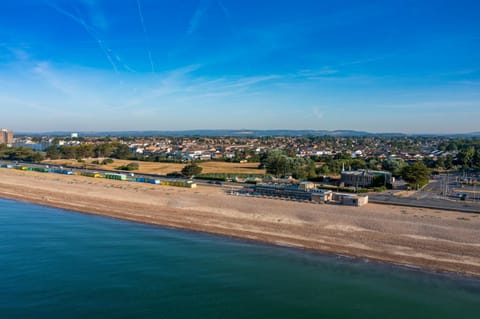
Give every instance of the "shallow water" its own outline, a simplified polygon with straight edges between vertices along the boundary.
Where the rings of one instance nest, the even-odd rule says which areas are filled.
[[[480,307],[480,279],[476,279],[412,270],[390,265],[230,239],[224,237],[157,227],[0,199],[0,318],[477,318]]]

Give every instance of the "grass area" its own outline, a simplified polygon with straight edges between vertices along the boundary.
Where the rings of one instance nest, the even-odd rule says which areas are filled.
[[[91,164],[91,162],[97,160],[102,161],[102,159],[86,159],[84,164],[74,160],[69,160],[61,159],[59,160],[49,160],[42,162],[45,164],[66,165],[80,167],[87,165],[87,167],[92,169],[99,168],[103,169],[114,170],[118,167],[133,162],[137,162],[139,165],[139,170],[133,171],[138,173],[165,174],[176,171],[180,172],[185,165],[186,164],[171,163],[151,162],[120,160],[115,159],[113,164],[101,165]],[[240,174],[265,174],[265,170],[257,168],[259,164],[257,163],[232,163],[212,161],[198,163],[203,169],[202,173],[217,173]]]
[[[204,162],[199,164],[203,169],[202,173],[221,173],[242,174],[266,174],[265,169],[258,169],[259,163],[230,163],[224,162],[210,161],[208,162]]]

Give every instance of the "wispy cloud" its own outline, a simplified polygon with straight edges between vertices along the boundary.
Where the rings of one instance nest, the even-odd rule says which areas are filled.
[[[186,76],[200,69],[203,66],[200,64],[192,64],[190,65],[189,65],[172,70],[168,71],[168,77],[171,78],[177,78]]]
[[[227,9],[221,0],[218,0],[216,1],[222,12],[226,20],[226,22],[231,33],[235,32],[234,31],[232,24],[232,20],[230,11]]]
[[[116,61],[126,70],[133,73],[137,73],[137,71],[123,61],[123,59],[117,54],[112,52],[113,55]]]
[[[8,96],[0,94],[0,103],[2,104],[9,105],[12,107],[18,107],[24,109],[24,110],[40,112],[48,114],[51,113],[55,112],[55,108],[42,105],[41,106],[38,102],[34,102],[27,98],[22,98],[18,97]]]
[[[312,109],[312,113],[315,118],[317,119],[321,119],[323,118],[323,114],[320,109],[319,107],[313,107]]]
[[[480,86],[480,80],[475,81],[471,80],[460,80],[458,81],[451,81],[449,82],[450,84],[466,86]]]
[[[258,94],[262,94],[263,90],[259,85],[281,79],[281,76],[275,75],[267,75],[244,77],[203,78],[194,75],[195,71],[202,67],[199,65],[189,65],[181,68],[171,70],[160,74],[160,80],[150,80],[149,88],[144,87],[134,92],[119,105],[115,109],[123,110],[141,106],[146,107],[153,107],[163,105],[170,103],[176,105],[190,106],[197,105],[211,105],[222,104],[233,97],[239,101],[245,97],[252,98]]]
[[[92,25],[93,25],[97,28],[104,30],[108,29],[109,25],[109,24],[105,16],[103,11],[100,6],[100,2],[95,0],[81,0],[85,5],[89,13],[90,20]]]
[[[337,65],[344,67],[342,66],[349,66],[354,65],[365,64],[374,62],[384,60],[390,57],[392,57],[395,55],[393,54],[387,54],[385,55],[377,56],[365,58],[361,58],[353,60],[343,62]]]
[[[26,61],[30,59],[30,55],[24,50],[10,47],[7,47],[7,50],[11,52],[14,56],[16,60],[22,61]]]
[[[480,107],[480,101],[476,100],[464,100],[446,99],[448,100],[424,101],[415,101],[410,103],[406,102],[399,104],[390,103],[380,104],[377,105],[378,108],[387,109],[393,109],[400,110],[413,109],[418,112],[427,110],[432,111],[440,110],[444,111],[455,112],[459,110],[456,108],[461,108],[465,110],[470,108],[477,109]]]
[[[146,43],[146,47],[150,64],[152,73],[154,73],[155,69],[153,61],[152,54],[150,47],[150,41],[146,27],[143,14],[141,5],[140,0],[137,0],[137,4],[138,12]]]
[[[118,68],[114,61],[112,55],[112,51],[106,44],[98,35],[98,31],[94,27],[87,24],[85,20],[81,18],[79,12],[77,16],[66,10],[61,8],[58,6],[50,2],[47,2],[47,5],[59,13],[69,18],[83,27],[83,28],[95,41],[105,56],[107,60],[112,67],[115,72],[118,73]]]
[[[36,75],[40,77],[43,82],[47,84],[58,92],[60,92],[66,95],[71,96],[75,93],[65,80],[64,78],[60,78],[51,68],[49,62],[36,62],[36,63],[32,71]]]
[[[201,0],[194,13],[190,21],[188,30],[187,31],[187,35],[191,35],[192,34],[196,31],[199,26],[201,21],[204,17],[206,14],[211,3],[211,1],[209,0]]]
[[[281,76],[277,75],[266,75],[262,76],[257,76],[245,77],[241,79],[234,81],[225,84],[224,88],[245,88],[259,83],[266,82],[277,79],[281,79]]]
[[[295,77],[304,78],[311,80],[318,79],[322,79],[322,78],[338,74],[340,71],[336,69],[334,69],[327,67],[323,67],[325,68],[315,69],[306,69],[300,70],[294,74]]]

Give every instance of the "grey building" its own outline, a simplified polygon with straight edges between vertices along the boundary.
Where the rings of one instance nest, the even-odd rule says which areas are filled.
[[[354,171],[341,171],[341,181],[345,186],[364,187],[372,187],[376,177],[383,177],[383,181],[384,185],[393,184],[394,181],[391,173],[386,171],[364,170],[358,170]]]

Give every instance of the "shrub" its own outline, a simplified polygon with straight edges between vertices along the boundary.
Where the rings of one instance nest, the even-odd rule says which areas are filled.
[[[139,168],[139,164],[137,163],[133,162],[116,168],[119,170],[123,170],[128,171],[138,170]]]
[[[110,158],[106,158],[108,159],[104,159],[101,164],[104,165],[110,164],[114,163],[114,160]]]

